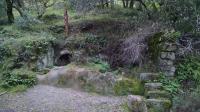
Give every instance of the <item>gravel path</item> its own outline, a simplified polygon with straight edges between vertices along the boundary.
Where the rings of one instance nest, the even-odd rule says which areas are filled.
[[[123,110],[123,105],[124,105],[126,101],[125,97],[102,96],[95,94],[88,93],[74,90],[69,88],[60,88],[44,85],[38,85],[33,88],[27,90],[26,92],[14,94],[6,94],[2,96],[0,96],[0,112],[1,112],[2,109],[11,109],[15,111],[16,112],[125,112],[124,108]]]

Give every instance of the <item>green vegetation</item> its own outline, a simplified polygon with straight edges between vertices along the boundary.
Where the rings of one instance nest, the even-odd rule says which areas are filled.
[[[183,88],[188,89],[187,86],[190,88],[192,88],[190,87],[194,88],[200,84],[200,57],[198,56],[191,56],[187,57],[178,65],[177,70],[177,80],[186,87]]]
[[[35,1],[29,0],[15,0],[15,3],[10,0],[1,0],[0,3],[0,91],[11,91],[15,92],[22,91],[37,84],[37,80],[36,76],[37,72],[44,74],[50,70],[38,70],[39,62],[48,52],[49,48],[53,48],[55,53],[51,63],[56,63],[57,56],[61,54],[61,51],[66,50],[73,54],[68,61],[71,62],[67,67],[73,67],[78,66],[103,73],[112,72],[117,76],[126,77],[118,81],[114,87],[114,91],[116,95],[130,95],[128,94],[144,95],[144,86],[138,79],[128,77],[135,77],[142,72],[159,72],[157,63],[162,51],[167,43],[177,44],[179,48],[176,53],[176,76],[171,80],[162,73],[160,79],[155,81],[162,82],[163,89],[171,94],[174,102],[178,102],[176,108],[180,107],[184,109],[179,111],[186,111],[190,106],[194,108],[199,102],[194,99],[200,97],[196,94],[200,83],[200,60],[199,47],[200,41],[199,37],[200,21],[200,0],[99,0],[39,0]],[[181,106],[180,101],[184,102],[189,99],[178,95],[182,93],[187,93],[191,98],[185,108]],[[96,91],[92,84],[86,84],[84,88],[88,91]],[[66,83],[65,79],[61,78],[59,83]],[[152,108],[151,112],[157,110]],[[193,100],[195,104],[192,105]],[[189,110],[192,112],[196,110]],[[64,59],[69,57],[64,57]]]
[[[178,30],[177,32],[173,30],[172,31],[160,32],[159,32],[155,34],[151,37],[150,38],[148,42],[149,49],[150,55],[150,56],[154,61],[157,60],[161,53],[164,49],[163,46],[166,42],[170,42],[174,43],[181,35],[181,34]]]
[[[200,63],[199,56],[188,56],[179,63],[177,67],[176,74],[175,78],[173,79],[169,79],[163,74],[160,75],[162,76],[159,81],[163,83],[163,88],[174,96],[175,95],[176,95],[182,91],[183,92],[192,91],[192,90],[197,88],[199,84],[200,76],[199,78],[200,70]]]
[[[91,59],[88,64],[85,65],[89,68],[94,68],[92,69],[97,70],[101,72],[102,73],[108,72],[110,69],[110,67],[108,63],[97,58],[95,59],[96,58],[92,59]]]
[[[129,108],[127,103],[126,103],[122,105],[121,105],[124,110],[124,112],[131,112],[130,108]]]
[[[8,71],[3,73],[0,80],[1,80],[0,87],[6,89],[13,91],[21,91],[25,90],[28,87],[30,87],[36,84],[37,83],[36,74],[34,72],[23,69],[16,69],[11,72]]]
[[[116,95],[127,95],[131,94],[138,95],[143,95],[144,93],[144,87],[140,81],[136,79],[123,79],[121,80],[120,80],[115,84],[114,89]]]

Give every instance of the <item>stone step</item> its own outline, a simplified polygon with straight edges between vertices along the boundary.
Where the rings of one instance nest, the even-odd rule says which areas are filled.
[[[145,83],[144,87],[145,85],[145,90],[148,91],[153,91],[162,89],[162,83]]]
[[[157,73],[141,73],[140,76],[140,80],[145,82],[150,81],[152,81],[158,79],[160,75]]]
[[[170,98],[171,97],[169,93],[165,91],[161,91],[157,90],[155,91],[147,91],[146,95],[145,96],[150,99],[155,98]]]
[[[148,110],[149,112],[153,111],[151,112],[170,112],[172,104],[173,103],[169,100],[165,99],[147,99],[146,102]]]

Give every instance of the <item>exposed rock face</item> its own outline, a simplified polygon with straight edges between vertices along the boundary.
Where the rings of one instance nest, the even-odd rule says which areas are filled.
[[[43,76],[39,76],[39,82],[45,84],[57,86],[71,87],[77,89],[83,89],[83,88],[100,93],[104,93],[106,94],[113,93],[113,87],[116,81],[116,76],[111,73],[107,73],[103,74],[99,72],[86,69],[87,68],[71,67],[57,67],[53,69],[49,72],[49,73]]]
[[[131,112],[148,112],[147,109],[146,103],[145,102],[145,98],[144,98],[140,96],[129,95],[128,98],[128,106],[131,110]]]
[[[54,49],[50,46],[49,48],[48,46],[48,50],[47,53],[40,57],[39,58],[37,62],[37,68],[40,70],[44,69],[48,67],[52,67],[54,64]]]

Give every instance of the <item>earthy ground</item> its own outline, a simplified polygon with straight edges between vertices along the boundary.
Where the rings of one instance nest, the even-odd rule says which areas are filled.
[[[103,96],[99,95],[75,90],[68,88],[59,88],[51,86],[43,85],[38,85],[33,88],[27,90],[26,92],[14,94],[7,94],[0,96],[0,112],[4,109],[10,109],[15,111],[13,112],[126,112],[126,110],[124,110],[126,99],[126,97]]]

